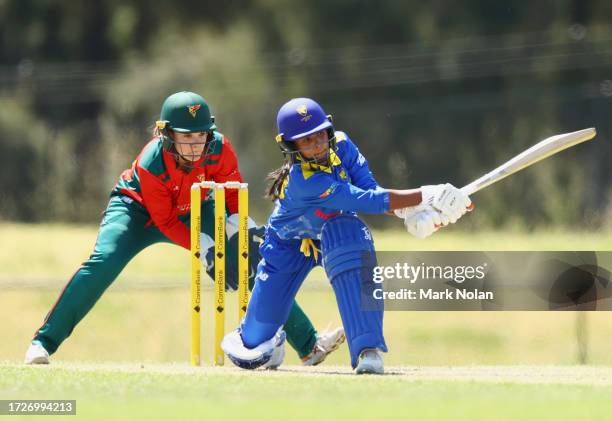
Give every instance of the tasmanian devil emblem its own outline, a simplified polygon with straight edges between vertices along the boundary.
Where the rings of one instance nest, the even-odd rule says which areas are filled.
[[[198,104],[198,105],[189,106],[188,109],[189,112],[192,116],[194,119],[196,116],[197,112],[201,107],[202,106]]]

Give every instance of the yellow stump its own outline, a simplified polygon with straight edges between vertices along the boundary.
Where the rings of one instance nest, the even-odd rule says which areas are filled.
[[[215,304],[215,365],[224,365],[224,354],[221,348],[221,342],[224,336],[225,284],[226,273],[225,270],[225,222],[226,218],[225,211],[225,191],[223,186],[214,186],[215,215]]]
[[[200,244],[201,210],[200,206],[201,198],[201,190],[199,185],[193,185],[191,188],[190,231],[191,253],[191,365],[196,366],[200,366],[200,299],[201,277]]]
[[[238,321],[240,323],[246,312],[249,298],[248,284],[249,272],[249,244],[248,221],[248,187],[244,183],[239,190],[239,212],[238,267],[239,280],[238,293]]]
[[[200,350],[201,322],[200,311],[201,297],[201,261],[200,257],[201,249],[200,239],[201,225],[201,188],[212,188],[214,193],[215,209],[214,213],[215,271],[215,287],[214,302],[215,324],[215,365],[224,365],[224,354],[221,348],[221,343],[224,337],[225,325],[226,241],[226,222],[225,189],[239,189],[238,262],[238,310],[239,322],[245,315],[249,298],[248,284],[249,272],[248,196],[248,184],[236,182],[217,183],[211,182],[195,183],[191,188],[191,269],[192,274],[191,279],[191,365],[200,365],[201,359]]]

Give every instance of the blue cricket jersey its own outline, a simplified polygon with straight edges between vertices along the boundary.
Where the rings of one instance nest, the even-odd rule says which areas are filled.
[[[268,229],[274,232],[280,239],[320,239],[321,229],[324,223],[332,217],[344,212],[384,213],[389,211],[389,195],[387,191],[379,187],[370,170],[367,161],[355,145],[344,132],[336,131],[337,151],[331,151],[331,167],[307,163],[294,163],[280,190],[280,196],[275,203],[275,208],[268,222]]]

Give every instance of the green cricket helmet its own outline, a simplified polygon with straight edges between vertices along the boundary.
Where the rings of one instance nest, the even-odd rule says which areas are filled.
[[[216,127],[207,102],[199,95],[192,92],[183,91],[171,95],[165,100],[162,106],[160,114],[160,119],[156,122],[156,126],[161,135],[164,149],[169,152],[178,157],[180,155],[175,147],[176,143],[170,131],[181,133],[206,132],[208,145],[213,138],[213,131]],[[182,157],[191,162],[197,160],[201,157],[189,154]],[[206,147],[205,152],[209,149]]]
[[[180,133],[201,132],[206,132],[216,129],[214,122],[214,116],[211,115],[209,107],[204,98],[197,94],[192,92],[183,91],[171,95],[165,100],[162,106],[158,126],[163,125],[163,127]]]

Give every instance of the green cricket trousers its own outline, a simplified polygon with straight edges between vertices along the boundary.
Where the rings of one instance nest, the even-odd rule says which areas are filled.
[[[64,288],[56,302],[46,317],[43,324],[35,334],[33,341],[38,341],[52,355],[90,310],[127,264],[141,251],[151,245],[158,243],[172,243],[158,228],[150,223],[150,216],[144,207],[125,196],[112,196],[105,210],[93,252],[77,271]],[[297,352],[301,359],[312,351],[316,341],[316,331],[308,318],[295,302],[285,326],[288,342]],[[203,201],[202,206],[202,231],[214,238],[214,201]],[[227,250],[228,265],[237,265],[236,251]],[[189,225],[189,215],[184,215],[184,222]]]

